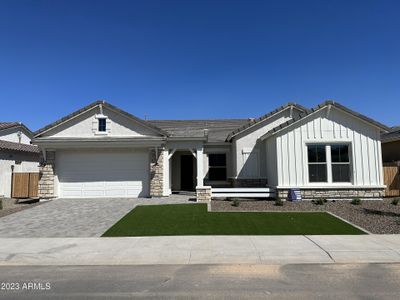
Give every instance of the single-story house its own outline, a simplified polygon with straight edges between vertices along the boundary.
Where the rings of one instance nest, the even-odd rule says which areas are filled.
[[[8,198],[11,197],[12,173],[30,172],[39,173],[39,168],[40,152],[38,147],[30,144],[31,138],[33,137],[33,133],[24,125],[18,122],[0,122],[0,197],[4,197]]]
[[[400,162],[400,126],[397,126],[390,128],[390,131],[386,133],[383,133],[381,137],[382,146],[383,162],[388,163],[396,162]]]
[[[381,198],[384,191],[380,134],[389,130],[386,126],[351,110],[333,101],[327,101],[310,110],[296,103],[289,103],[256,119],[188,120],[143,120],[104,101],[97,101],[35,132],[33,143],[41,147],[44,163],[41,168],[42,176],[38,187],[41,197],[154,197],[167,196],[176,191],[198,191],[198,198],[210,197],[211,187],[270,187],[276,189],[279,196],[285,198],[290,188],[299,188],[304,198],[324,197],[329,198],[369,197]]]

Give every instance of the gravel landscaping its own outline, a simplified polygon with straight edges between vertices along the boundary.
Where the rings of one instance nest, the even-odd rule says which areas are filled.
[[[233,206],[233,201],[213,200],[211,206],[212,211],[235,211],[239,212],[250,211],[281,211],[285,212],[292,211],[328,211],[352,223],[361,227],[374,234],[400,234],[400,202],[398,206],[391,204],[392,199],[385,199],[383,200],[363,200],[360,205],[354,205],[347,201],[342,200],[333,202],[329,201],[322,205],[317,205],[309,201],[305,201],[293,202],[285,201],[282,206],[276,206],[274,201],[258,201],[246,200],[240,201],[239,206]]]
[[[11,199],[7,198],[8,199],[1,198],[2,204],[2,209],[0,209],[0,217],[3,217],[14,213],[20,211],[30,208],[34,207],[40,204],[37,200],[33,200],[25,201],[18,203],[17,203],[15,199]]]

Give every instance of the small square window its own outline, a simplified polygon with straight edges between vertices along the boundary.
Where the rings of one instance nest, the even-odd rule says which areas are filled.
[[[106,119],[104,118],[99,118],[98,121],[98,131],[101,132],[105,132],[106,130]]]

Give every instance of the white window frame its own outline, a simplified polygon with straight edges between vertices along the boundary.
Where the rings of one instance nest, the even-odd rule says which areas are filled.
[[[328,141],[321,142],[315,141],[308,141],[305,143],[306,149],[307,154],[308,146],[315,145],[324,145],[326,153],[327,177],[327,182],[310,182],[309,175],[309,166],[308,155],[306,154],[306,162],[307,172],[306,181],[308,186],[350,186],[354,184],[353,162],[352,149],[353,149],[351,141],[336,141],[332,142]],[[331,147],[333,145],[347,145],[349,150],[349,162],[350,180],[347,182],[333,182],[332,166]],[[343,164],[341,163],[333,163],[336,164]]]
[[[307,144],[307,161],[308,175],[308,179],[307,179],[310,184],[324,184],[329,183],[329,175],[328,150],[327,145],[326,145],[322,143],[311,143]],[[325,162],[309,162],[308,159],[308,147],[313,145],[324,146],[325,150]],[[310,179],[310,170],[309,166],[311,165],[325,165],[326,167],[326,172],[327,176],[326,177],[326,181],[319,181],[311,182]]]
[[[341,143],[337,142],[339,143],[331,143],[329,146],[330,163],[331,173],[331,180],[332,184],[346,184],[351,183],[353,182],[352,169],[352,160],[351,153],[352,153],[351,149],[351,144],[349,143]],[[332,153],[331,146],[333,145],[347,145],[348,147],[348,152],[349,162],[332,162],[332,156],[331,158]],[[334,182],[333,179],[332,165],[348,165],[349,169],[349,181],[339,182],[341,181]]]
[[[95,120],[93,123],[93,128],[92,128],[95,135],[107,135],[110,133],[111,129],[111,123],[109,119],[106,115],[100,114],[96,114],[95,116]],[[106,130],[104,131],[99,131],[99,119],[105,119],[106,121]]]

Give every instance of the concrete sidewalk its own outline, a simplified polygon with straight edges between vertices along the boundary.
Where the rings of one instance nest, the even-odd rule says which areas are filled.
[[[361,235],[343,236],[186,236],[152,237],[96,238],[0,238],[0,265],[6,266],[17,265],[134,265],[157,264],[281,264],[312,263],[357,263],[400,262],[400,235]]]

